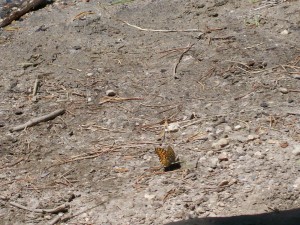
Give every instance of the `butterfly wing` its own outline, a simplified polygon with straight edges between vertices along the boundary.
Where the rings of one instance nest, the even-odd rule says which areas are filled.
[[[158,156],[161,163],[164,167],[168,167],[173,163],[175,162],[176,158],[174,151],[172,148],[173,147],[168,146],[167,150],[166,150],[162,148],[155,148],[155,151]]]
[[[166,150],[162,148],[155,148],[155,151],[158,156],[160,161],[162,165],[166,167],[168,163],[167,164],[166,157]]]
[[[175,163],[176,159],[176,156],[174,151],[172,147],[170,146],[168,146],[167,150],[167,154],[168,160],[170,165],[174,163]]]

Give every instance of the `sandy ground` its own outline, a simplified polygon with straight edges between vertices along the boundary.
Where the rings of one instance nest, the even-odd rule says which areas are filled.
[[[278,1],[178,0],[170,1],[148,0],[137,0],[129,2],[92,1],[58,1],[25,15],[18,21],[0,30],[0,134],[0,224],[122,224],[205,224],[209,225],[278,224],[300,224],[300,176],[300,122],[300,44],[300,1]],[[154,151],[155,147],[171,145],[180,161],[181,167],[165,172]],[[63,114],[18,131],[12,130],[17,126],[60,109],[65,110]]]

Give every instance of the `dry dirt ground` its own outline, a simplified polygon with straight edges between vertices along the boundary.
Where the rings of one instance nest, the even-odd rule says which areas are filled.
[[[148,224],[168,224],[179,221],[183,224],[199,224],[195,218],[204,218],[200,224],[300,224],[300,144],[300,44],[300,1],[224,0],[177,0],[171,1],[149,0],[137,0],[128,2],[92,1],[58,1],[25,15],[18,21],[0,30],[0,134],[0,224],[103,224],[107,225]],[[161,145],[165,147],[171,145],[179,158],[181,168],[164,172],[153,149]],[[66,109],[64,113],[55,118],[18,131],[11,130],[16,126],[59,109]],[[288,212],[296,212],[280,220]],[[255,221],[244,215],[254,215]],[[241,218],[239,222],[234,222],[233,218]],[[265,220],[263,213],[269,217]]]

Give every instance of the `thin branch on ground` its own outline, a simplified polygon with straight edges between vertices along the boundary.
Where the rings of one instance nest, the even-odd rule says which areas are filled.
[[[99,105],[101,105],[105,103],[114,103],[126,101],[137,100],[145,100],[142,98],[131,98],[115,97],[104,97],[104,99],[103,97],[99,103]]]
[[[24,124],[19,125],[14,127],[10,129],[11,132],[18,131],[22,130],[35,125],[41,122],[45,122],[53,119],[60,115],[64,114],[65,113],[65,109],[60,109],[46,115],[40,117],[34,118],[30,120]]]
[[[64,212],[68,211],[69,207],[69,204],[65,203],[55,208],[51,209],[34,209],[27,207],[15,202],[9,202],[9,204],[15,207],[29,211],[39,213],[49,213],[56,214],[60,212]]]
[[[194,44],[189,44],[186,48],[182,53],[178,59],[174,67],[173,71],[173,75],[175,78],[177,70],[178,66],[180,63],[185,53],[186,53],[191,49]]]
[[[1,166],[0,169],[2,169],[15,166],[16,165],[24,160],[24,157],[22,157],[15,162],[5,165]]]
[[[153,29],[143,28],[129,23],[129,22],[119,19],[116,19],[124,23],[129,26],[137,29],[142,31],[153,32],[170,32],[168,33],[175,32],[199,32],[204,33],[201,30],[197,29],[193,29],[177,30],[173,30],[157,29]]]

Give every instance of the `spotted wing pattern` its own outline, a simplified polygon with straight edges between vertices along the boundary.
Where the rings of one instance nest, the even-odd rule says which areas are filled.
[[[161,163],[164,167],[168,167],[176,162],[176,158],[174,150],[172,149],[169,145],[167,149],[161,148],[155,148],[155,152],[158,156]]]

